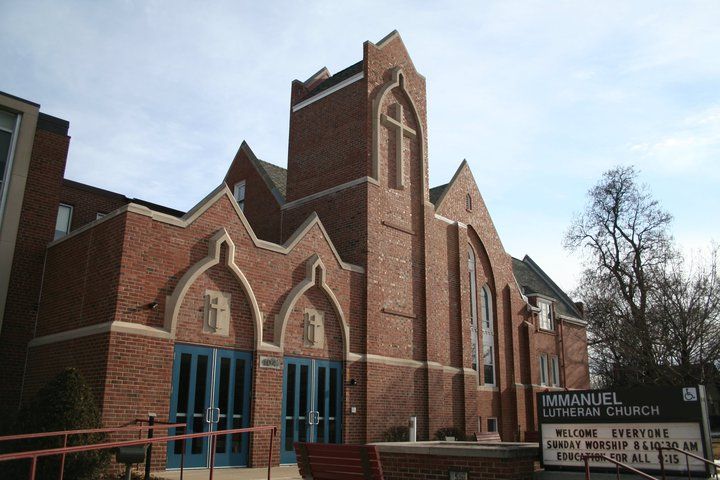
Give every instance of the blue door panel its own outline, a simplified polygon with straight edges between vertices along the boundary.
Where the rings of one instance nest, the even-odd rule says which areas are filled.
[[[342,376],[341,363],[325,360],[315,360],[303,358],[286,357],[284,363],[282,410],[281,425],[281,463],[296,463],[293,443],[297,441],[327,443],[341,443],[342,407]]]
[[[194,433],[222,429],[243,428],[249,426],[249,412],[252,354],[244,352],[216,349],[205,347],[178,344],[175,348],[172,376],[172,389],[169,419],[172,423],[187,423],[186,433]],[[248,450],[248,434],[217,436],[215,466],[247,466]],[[207,437],[184,441],[184,467],[189,468],[202,468],[208,466],[209,441]],[[168,443],[167,468],[180,468],[183,449],[182,441]],[[170,434],[176,434],[173,428]],[[185,433],[178,429],[178,434]]]

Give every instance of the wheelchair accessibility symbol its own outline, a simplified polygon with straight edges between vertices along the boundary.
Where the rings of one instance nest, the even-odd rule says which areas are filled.
[[[683,398],[686,402],[690,402],[697,401],[698,397],[697,396],[697,389],[693,387],[689,387],[687,388],[683,388]]]

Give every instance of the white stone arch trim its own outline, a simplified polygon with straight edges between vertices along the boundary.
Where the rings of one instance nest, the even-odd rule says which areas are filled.
[[[222,228],[210,238],[208,255],[192,266],[180,279],[172,294],[166,297],[165,316],[164,328],[170,333],[171,338],[175,338],[180,308],[189,289],[200,276],[209,269],[220,263],[221,247],[223,243],[227,245],[228,250],[225,264],[239,282],[249,301],[254,325],[255,345],[258,350],[262,344],[262,317],[257,300],[250,284],[245,275],[235,263],[235,246],[226,229]]]
[[[340,303],[332,290],[326,282],[326,267],[320,258],[317,254],[313,254],[306,262],[306,277],[299,283],[288,293],[279,313],[276,318],[274,334],[275,334],[275,345],[283,350],[285,342],[285,332],[290,315],[295,305],[304,293],[317,284],[320,289],[324,292],[332,305],[340,324],[343,342],[343,359],[347,360],[349,358],[350,336],[350,330]],[[317,271],[320,270],[320,280],[317,279]]]
[[[403,69],[399,66],[392,69],[391,80],[384,85],[373,101],[373,112],[372,123],[373,137],[372,160],[372,178],[379,181],[379,146],[380,108],[386,95],[396,87],[400,87],[410,105],[413,114],[417,123],[417,128],[420,146],[421,177],[423,193],[423,198],[427,198],[425,171],[425,142],[424,127],[416,106],[408,91],[406,90],[404,81],[401,82],[401,77],[404,77]]]
[[[482,250],[481,252],[475,251],[476,256],[483,255],[486,257],[490,266],[489,278],[487,278],[485,283],[490,289],[491,296],[494,291],[496,295],[498,292],[498,286],[496,282],[496,277],[495,273],[497,269],[496,263],[490,255],[485,242],[476,228],[472,225],[466,225],[467,233],[467,240],[470,248],[474,248],[472,236],[474,235]],[[478,259],[478,265],[480,262],[479,257]]]

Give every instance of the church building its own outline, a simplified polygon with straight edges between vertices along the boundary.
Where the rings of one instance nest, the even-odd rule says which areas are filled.
[[[535,393],[542,390],[589,388],[586,329],[582,306],[573,302],[530,257],[513,258],[504,249],[468,164],[462,161],[450,183],[430,188],[425,79],[416,69],[397,31],[376,43],[364,42],[361,60],[333,75],[325,67],[307,80],[291,82],[288,169],[260,160],[244,141],[226,172],[216,172],[219,186],[186,213],[63,178],[70,140],[68,122],[40,112],[40,105],[0,93],[0,386],[0,405],[10,413],[64,368],[77,367],[92,386],[105,424],[112,427],[155,411],[161,419],[187,423],[189,432],[267,425],[277,426],[279,437],[273,446],[273,462],[294,463],[293,440],[354,444],[381,441],[389,430],[416,417],[418,440],[433,439],[437,430],[453,427],[467,434],[497,431],[504,442],[536,439]],[[268,461],[268,434],[219,437],[215,460],[221,466],[261,466]],[[207,441],[198,438],[185,444],[185,466],[205,467],[210,459]],[[182,446],[178,441],[152,453],[156,468],[178,468]]]

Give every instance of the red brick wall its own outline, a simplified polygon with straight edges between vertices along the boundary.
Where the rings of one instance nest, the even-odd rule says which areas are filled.
[[[343,359],[343,341],[340,321],[325,293],[316,286],[310,289],[300,298],[291,312],[285,332],[285,346],[284,351],[285,355],[330,359],[339,361]],[[324,313],[324,319],[325,341],[322,350],[304,346],[304,313],[306,309],[314,309]]]
[[[101,222],[93,228],[64,239],[48,249],[42,299],[38,319],[37,336],[47,335],[90,325],[109,322],[115,319],[118,296],[122,295],[125,287],[120,285],[120,267],[122,252],[122,245],[126,219],[125,215],[118,215]]]
[[[367,217],[368,185],[364,183],[332,194],[326,195],[298,206],[294,206],[282,210],[282,227],[283,241],[287,240],[296,230],[313,212],[317,213],[340,255],[343,260],[363,267],[366,261],[367,249],[366,239],[368,226]]]
[[[561,368],[566,376],[564,380],[565,384],[573,388],[586,389],[590,388],[587,343],[587,333],[585,328],[564,322],[562,326],[563,338],[565,343],[564,358],[564,368]]]
[[[71,231],[79,228],[97,219],[97,213],[107,214],[128,203],[126,198],[118,194],[102,194],[89,188],[85,188],[63,181],[60,199],[60,203],[72,206],[73,210],[71,222]]]
[[[533,478],[535,457],[505,459],[476,457],[461,457],[381,452],[380,457],[384,478],[388,480],[447,480],[450,468],[457,471],[467,471],[469,479],[484,479],[529,480]]]
[[[103,421],[106,426],[116,426],[124,424],[136,418],[146,419],[150,412],[158,414],[158,420],[167,420],[169,412],[169,404],[171,388],[171,376],[173,357],[173,343],[167,340],[153,338],[123,333],[114,332],[109,335],[107,367],[104,389],[103,412]],[[153,468],[165,468],[166,444],[155,443],[153,447]],[[114,440],[137,438],[136,434],[117,434],[110,437]],[[166,435],[167,430],[157,430],[155,436]]]
[[[417,432],[418,440],[426,440],[430,437],[427,413],[427,400],[428,396],[427,377],[428,371],[423,368],[392,366],[375,363],[367,363],[367,407],[367,442],[383,441],[383,434],[388,428],[396,426],[406,426],[411,416],[417,416]]]
[[[364,79],[352,84],[295,112],[290,113],[289,149],[288,156],[288,184],[286,200],[289,202],[368,175],[366,166],[362,160],[367,154],[365,113],[367,108],[366,83]],[[295,97],[293,105],[301,99]]]
[[[249,159],[245,151],[240,149],[233,160],[224,180],[232,192],[236,183],[245,180],[246,186],[244,213],[258,238],[278,243],[281,239],[280,227],[281,225],[280,206],[265,182]]]
[[[37,391],[67,368],[77,368],[91,387],[98,406],[102,408],[105,399],[104,390],[107,373],[108,361],[108,348],[109,334],[101,334],[45,345],[30,347],[28,374],[25,379],[25,387],[23,393],[23,402],[31,400]]]
[[[53,239],[60,195],[61,184],[70,140],[68,136],[38,129],[35,135],[26,184],[18,231],[0,340],[0,386],[0,406],[11,411],[19,405],[27,342],[32,338],[37,311],[46,245]]]
[[[254,350],[255,340],[254,325],[250,303],[245,292],[238,281],[223,262],[204,272],[192,285],[188,290],[178,314],[177,334],[176,338],[178,342],[186,342],[251,351]],[[225,336],[203,332],[205,295],[206,290],[220,291],[231,295],[229,312],[230,311],[229,335]],[[222,259],[227,255],[227,248],[223,247]]]

